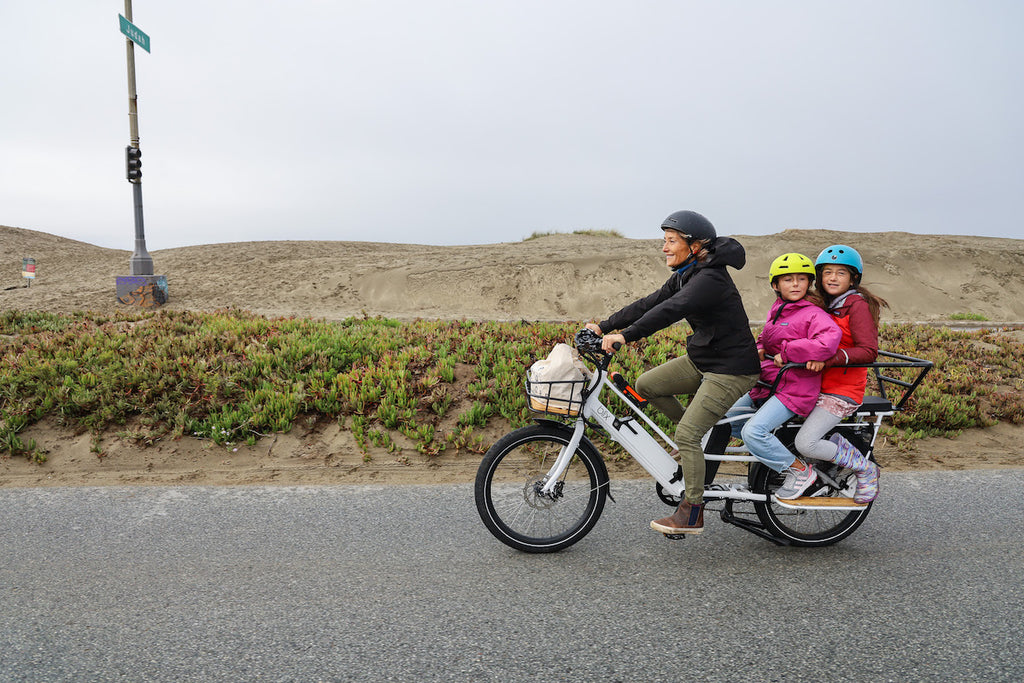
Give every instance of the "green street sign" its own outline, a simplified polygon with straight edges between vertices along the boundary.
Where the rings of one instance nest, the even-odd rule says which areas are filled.
[[[140,29],[123,16],[119,14],[120,26],[120,31],[132,41],[148,52],[150,52],[150,37]]]

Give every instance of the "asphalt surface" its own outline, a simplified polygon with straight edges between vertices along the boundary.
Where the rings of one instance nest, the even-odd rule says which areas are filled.
[[[780,548],[710,516],[703,536],[673,542],[647,529],[648,521],[668,510],[654,495],[652,482],[612,481],[615,499],[589,536],[563,553],[530,556],[508,548],[491,537],[478,519],[470,485],[273,488],[90,488],[0,489],[0,681],[341,681],[345,680],[618,681],[857,681],[1024,681],[1024,470],[883,474],[881,497],[863,526],[848,540],[825,549]]]

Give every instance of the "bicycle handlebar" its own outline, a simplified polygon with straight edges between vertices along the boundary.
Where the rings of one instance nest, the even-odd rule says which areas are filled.
[[[910,397],[922,382],[925,375],[933,368],[934,362],[901,354],[879,350],[877,356],[893,360],[877,360],[871,363],[852,364],[843,366],[833,366],[833,368],[863,368],[873,371],[881,397],[891,402],[895,410],[899,411],[903,409]],[[770,385],[766,382],[758,381],[761,385],[767,387],[774,394],[783,375],[787,370],[806,367],[805,363],[788,362],[781,367],[775,379]],[[918,371],[916,376],[909,381],[883,374],[880,370],[908,368]],[[885,388],[887,383],[902,387],[902,394],[896,399],[890,399]],[[766,358],[775,359],[771,356],[766,354]]]
[[[605,352],[602,347],[602,337],[589,329],[583,328],[577,332],[574,339],[577,350],[583,355],[594,363],[600,370],[605,371],[610,363],[613,354]],[[621,348],[621,344],[616,343],[613,347],[617,350]]]

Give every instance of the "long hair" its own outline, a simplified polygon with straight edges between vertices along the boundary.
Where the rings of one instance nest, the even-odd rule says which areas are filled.
[[[815,284],[815,289],[808,288],[808,290],[804,297],[807,300],[819,307],[827,310],[825,301],[817,290],[816,286]]]
[[[857,293],[865,299],[869,307],[869,311],[876,327],[879,325],[881,310],[882,306],[889,308],[888,302],[884,299],[870,292],[866,287],[858,283],[856,284],[851,284],[851,289],[855,289]],[[821,288],[819,280],[816,277],[815,286],[815,294],[823,303],[822,307],[827,310],[832,303],[834,298]]]

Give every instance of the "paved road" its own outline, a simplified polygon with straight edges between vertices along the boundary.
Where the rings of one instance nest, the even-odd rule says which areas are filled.
[[[615,498],[591,535],[569,550],[553,555],[522,555],[494,541],[476,517],[471,487],[157,488],[0,490],[0,681],[416,680],[552,681],[805,680],[855,681],[1024,680],[1024,470],[1020,471],[887,474],[882,497],[861,529],[837,547],[812,550],[777,547],[711,517],[703,537],[671,542],[645,528],[649,519],[666,511],[647,482],[612,482]]]

